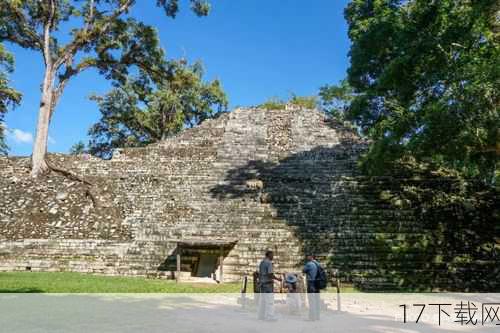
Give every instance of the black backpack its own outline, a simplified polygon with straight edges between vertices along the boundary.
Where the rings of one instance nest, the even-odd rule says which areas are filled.
[[[317,267],[317,272],[315,282],[315,287],[319,290],[326,289],[327,285],[327,274],[323,267],[318,263],[315,260],[315,263]]]

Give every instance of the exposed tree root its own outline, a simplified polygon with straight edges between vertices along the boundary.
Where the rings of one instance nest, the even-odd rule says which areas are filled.
[[[67,170],[61,168],[53,164],[47,159],[45,161],[50,170],[59,173],[68,178],[72,180],[80,182],[85,184],[89,186],[93,186],[94,184],[74,174]]]
[[[97,208],[98,204],[97,206],[97,201],[91,191],[90,188],[87,188],[85,192],[86,197],[89,197],[92,202],[93,206],[93,208]]]
[[[94,184],[71,172],[65,169],[59,167],[53,164],[46,158],[45,160],[46,164],[50,170],[60,174],[67,178],[81,183],[85,185],[86,187],[85,192],[85,196],[90,198],[92,202],[93,206],[93,208],[97,208],[97,201],[91,190],[91,187],[95,185]]]

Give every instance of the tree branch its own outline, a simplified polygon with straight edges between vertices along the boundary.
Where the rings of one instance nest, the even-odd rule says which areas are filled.
[[[136,1],[134,0],[126,0],[123,5],[110,16],[106,24],[101,31],[103,32],[107,31],[107,30],[112,22],[114,20],[120,16],[122,14],[128,10],[131,5]]]
[[[13,16],[13,22],[16,26],[20,36],[27,38],[22,40],[17,37],[13,36],[9,36],[10,40],[20,45],[20,46],[29,48],[35,46],[42,51],[43,47],[43,41],[41,37],[37,33],[28,23],[28,21],[24,13],[16,6],[10,6],[9,9]]]
[[[86,34],[94,18],[94,0],[90,0],[89,9],[89,14],[87,18],[86,17],[87,21],[84,30],[85,35]]]
[[[64,63],[71,59],[78,51],[81,48],[90,40],[92,36],[100,35],[106,33],[110,27],[113,21],[129,9],[131,5],[136,1],[134,0],[127,0],[111,15],[103,19],[106,23],[100,28],[94,25],[89,31],[91,20],[88,20],[88,24],[81,30],[75,33],[75,38],[68,44],[67,44],[62,52],[62,54],[59,58],[55,63],[55,68],[57,69]],[[91,8],[89,8],[89,18],[92,18],[94,15],[94,1],[92,0],[91,3]]]
[[[52,58],[50,48],[50,38],[51,40],[50,34],[52,27],[54,17],[55,13],[55,9],[54,0],[49,0],[50,4],[49,15],[46,20],[44,25],[43,48],[43,54],[46,66],[49,67],[52,65]]]
[[[73,68],[72,66],[67,66],[65,72],[61,75],[59,75],[57,87],[54,90],[52,102],[52,106],[51,110],[53,110],[63,92],[66,85],[71,78],[76,75],[89,68],[97,66],[97,59],[93,58],[84,58],[78,65]]]

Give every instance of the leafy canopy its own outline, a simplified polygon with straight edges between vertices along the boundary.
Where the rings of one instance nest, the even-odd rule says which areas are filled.
[[[454,168],[465,175],[478,176],[487,181],[494,179],[500,152],[500,118],[499,114],[500,58],[498,0],[473,1],[463,0],[444,0],[438,1],[416,0],[353,0],[344,11],[349,27],[351,65],[348,71],[348,80],[355,93],[347,115],[349,119],[355,122],[374,142],[364,164],[370,171],[383,170],[385,163],[408,156],[442,166]]]
[[[11,87],[8,76],[13,71],[14,65],[14,61],[13,57],[4,47],[4,45],[0,44],[0,155],[6,155],[8,151],[8,148],[5,142],[5,135],[6,127],[3,121],[5,113],[9,110],[9,108],[19,104],[21,100],[21,94]]]
[[[161,80],[155,83],[143,77],[130,78],[122,85],[116,87],[103,97],[96,96],[92,97],[98,102],[101,113],[101,119],[88,130],[91,137],[89,145],[90,153],[105,158],[111,158],[113,149],[117,148],[142,146],[162,140],[177,133],[185,127],[192,127],[199,124],[203,121],[227,110],[227,99],[218,80],[203,82],[203,69],[200,63],[189,65],[182,61],[169,61]]]
[[[160,47],[155,29],[127,15],[137,1],[133,0],[49,0],[45,1],[31,0],[7,0],[0,3],[0,41],[9,41],[25,48],[40,51],[44,54],[46,64],[51,64],[57,73],[56,100],[67,81],[75,75],[88,68],[95,67],[108,78],[124,80],[131,65],[135,65],[148,74],[154,74],[165,59]],[[156,5],[162,8],[167,16],[175,17],[179,9],[178,0],[157,0]],[[204,0],[191,0],[191,8],[199,16],[207,15],[211,6]],[[68,38],[63,34],[69,26],[69,43],[62,45],[60,41]],[[49,41],[44,40],[46,28],[55,33],[49,34]],[[48,48],[47,55],[44,48]]]
[[[328,114],[333,118],[340,121],[345,121],[350,105],[354,97],[353,89],[346,80],[342,80],[339,85],[326,85],[320,88],[319,94],[321,101],[322,110]]]
[[[140,1],[134,0],[1,0],[0,4],[0,43],[7,42],[16,44],[22,48],[36,51],[43,57],[45,66],[39,117],[32,159],[33,163],[32,176],[38,176],[49,168],[44,160],[47,149],[49,123],[55,108],[70,79],[88,68],[95,68],[108,79],[123,84],[127,79],[131,67],[141,75],[153,77],[162,75],[162,69],[165,65],[164,53],[160,46],[155,29],[130,16],[130,11]],[[0,118],[8,103],[19,103],[19,95],[7,86],[4,73],[0,72]],[[175,17],[179,10],[179,0],[156,0],[156,6],[162,8],[167,16]],[[192,10],[200,17],[209,14],[210,5],[204,0],[190,0]],[[0,62],[6,63],[9,72],[10,61],[2,47],[0,51]],[[6,149],[3,139],[0,139],[0,153]],[[4,127],[0,127],[0,137],[3,138]]]

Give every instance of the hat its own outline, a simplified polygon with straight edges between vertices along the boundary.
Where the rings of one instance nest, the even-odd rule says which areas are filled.
[[[293,274],[290,273],[286,275],[285,280],[287,283],[292,284],[297,282],[297,276],[294,274]]]

